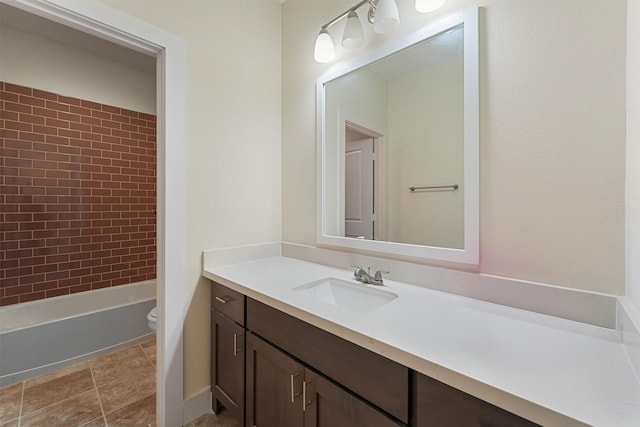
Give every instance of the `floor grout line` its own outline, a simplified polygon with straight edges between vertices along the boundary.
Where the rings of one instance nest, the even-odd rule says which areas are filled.
[[[147,359],[155,370],[156,366],[147,352],[142,346],[141,344],[140,347],[145,355]]]
[[[21,423],[22,415],[22,410],[24,398],[24,394],[26,386],[26,381],[22,381],[21,395],[20,400],[20,405],[18,415],[18,427],[20,427]]]
[[[95,390],[98,398],[98,401],[105,426],[109,427],[108,426],[106,418],[106,414],[105,414],[101,399],[100,394],[95,378],[93,370],[93,367],[89,366],[90,371]]]

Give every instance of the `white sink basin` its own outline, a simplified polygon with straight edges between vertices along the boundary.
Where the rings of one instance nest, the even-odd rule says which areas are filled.
[[[358,284],[330,277],[294,288],[295,291],[301,292],[332,305],[346,308],[359,313],[368,313],[399,297],[394,293],[376,288],[371,285]]]

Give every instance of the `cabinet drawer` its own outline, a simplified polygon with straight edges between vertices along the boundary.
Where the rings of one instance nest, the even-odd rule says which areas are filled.
[[[334,335],[252,299],[247,298],[247,327],[262,337],[353,392],[403,422],[408,424],[409,392],[409,372],[408,368]]]
[[[245,296],[242,294],[218,283],[212,281],[211,296],[211,307],[226,315],[237,323],[244,326],[245,322]]]
[[[469,426],[492,427],[541,427],[536,424],[484,401],[422,374],[413,372],[415,376],[414,387],[414,423],[411,427],[452,427]]]

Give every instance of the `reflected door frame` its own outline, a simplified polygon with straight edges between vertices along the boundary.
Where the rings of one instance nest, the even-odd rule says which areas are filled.
[[[374,234],[376,240],[387,240],[388,236],[387,217],[387,207],[384,201],[387,200],[387,181],[386,177],[387,165],[387,139],[388,131],[385,126],[365,119],[341,108],[338,112],[338,170],[338,178],[337,201],[339,217],[337,223],[337,236],[345,236],[345,166],[346,134],[347,128],[357,131],[366,137],[373,138],[375,158],[374,175],[374,209],[375,213]]]
[[[374,232],[375,216],[375,210],[374,201],[378,199],[375,195],[375,163],[374,138],[368,137],[358,132],[354,133],[353,138],[349,137],[349,126],[347,126],[347,133],[345,145],[345,237],[368,239],[372,240],[376,237]]]

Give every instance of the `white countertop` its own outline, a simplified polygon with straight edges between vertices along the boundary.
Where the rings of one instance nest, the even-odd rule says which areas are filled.
[[[334,306],[291,289],[330,276],[356,283],[352,272],[284,257],[273,257],[229,265],[205,268],[202,275],[409,367],[545,426],[571,426],[640,427],[640,387],[616,331],[515,309],[392,281],[385,280],[385,289],[397,294],[398,298],[369,313],[364,314]]]

